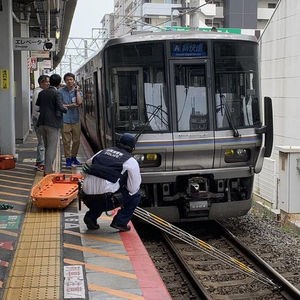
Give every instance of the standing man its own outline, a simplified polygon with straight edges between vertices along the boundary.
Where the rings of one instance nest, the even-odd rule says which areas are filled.
[[[87,161],[82,170],[86,173],[82,186],[82,200],[89,209],[85,215],[84,221],[88,229],[98,229],[97,220],[104,211],[113,209],[108,198],[113,193],[119,191],[122,195],[122,207],[114,217],[110,226],[122,232],[128,231],[131,229],[128,224],[141,198],[139,191],[141,182],[140,168],[138,162],[133,158],[131,154],[135,147],[136,139],[131,135],[126,133],[121,136],[118,147],[108,148],[100,151]]]
[[[36,104],[40,109],[40,113],[37,124],[41,133],[43,137],[45,149],[45,166],[44,175],[48,174],[53,173],[53,164],[56,156],[58,139],[59,139],[59,131],[63,124],[63,113],[67,112],[67,108],[63,107],[61,96],[57,89],[61,82],[61,78],[58,74],[54,74],[50,76],[50,87],[47,89],[40,92],[38,96]]]
[[[45,153],[43,138],[38,126],[37,127],[37,123],[39,116],[39,108],[36,104],[37,99],[40,92],[45,89],[49,88],[50,83],[48,75],[43,75],[39,76],[38,81],[39,87],[35,88],[34,91],[32,99],[32,122],[37,139],[38,142],[37,147],[37,153],[35,167],[38,171],[44,171],[44,167]]]
[[[64,153],[66,160],[66,167],[71,168],[73,164],[76,166],[81,164],[77,159],[77,154],[79,149],[81,132],[80,121],[79,107],[82,103],[82,93],[80,92],[75,80],[75,75],[71,73],[66,73],[64,76],[64,80],[67,85],[59,90],[63,98],[63,102],[64,106],[68,108],[67,112],[63,117],[63,122],[62,137],[64,149]]]

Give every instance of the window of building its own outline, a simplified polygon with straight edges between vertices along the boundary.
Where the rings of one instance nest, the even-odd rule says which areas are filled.
[[[276,3],[268,3],[268,8],[273,9],[276,7]]]

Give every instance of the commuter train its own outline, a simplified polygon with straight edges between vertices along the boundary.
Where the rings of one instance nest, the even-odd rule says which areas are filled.
[[[265,97],[263,102],[260,95],[258,59],[258,44],[255,37],[214,32],[145,32],[108,40],[100,51],[76,71],[76,78],[82,87],[84,99],[81,116],[82,128],[97,150],[116,144],[121,134],[127,132],[136,136],[137,142],[134,155],[140,165],[142,177],[142,199],[140,206],[172,222],[181,222],[195,220],[219,219],[246,214],[251,207],[251,202],[254,174],[261,171],[264,157],[269,157],[272,150],[273,138],[272,109],[271,98]]]

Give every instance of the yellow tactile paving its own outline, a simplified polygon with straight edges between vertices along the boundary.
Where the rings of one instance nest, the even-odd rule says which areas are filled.
[[[60,292],[61,278],[60,274],[61,262],[60,258],[61,240],[60,234],[61,230],[61,215],[59,210],[38,210],[29,203],[27,209],[19,241],[4,292],[3,300],[44,299],[58,300],[63,298]]]

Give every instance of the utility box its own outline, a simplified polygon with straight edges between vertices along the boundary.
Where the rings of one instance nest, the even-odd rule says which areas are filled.
[[[278,197],[278,208],[282,210],[287,213],[296,214],[300,213],[300,146],[279,146],[275,148],[279,151],[279,174]]]

